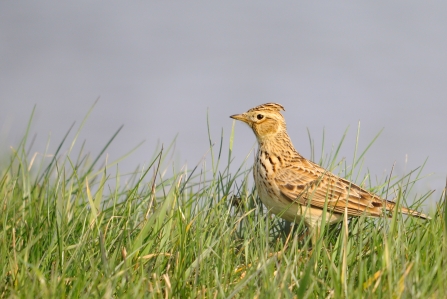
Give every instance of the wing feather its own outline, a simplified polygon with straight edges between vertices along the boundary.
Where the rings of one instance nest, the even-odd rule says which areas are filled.
[[[275,177],[275,181],[281,192],[288,200],[297,201],[301,204],[322,208],[327,204],[328,210],[338,213],[343,213],[347,209],[349,215],[356,216],[366,214],[372,216],[379,216],[383,214],[383,210],[390,210],[395,204],[379,197],[344,179],[338,177],[313,163],[307,161],[306,165],[295,165],[291,167],[286,167],[278,170]]]

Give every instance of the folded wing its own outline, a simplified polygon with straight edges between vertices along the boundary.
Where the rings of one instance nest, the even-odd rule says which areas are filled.
[[[309,205],[315,207],[324,208],[326,201],[328,211],[336,213],[344,213],[346,208],[348,215],[355,216],[359,216],[364,214],[370,216],[380,216],[387,212],[391,212],[395,206],[395,203],[382,198],[375,194],[369,192],[356,185],[329,172],[309,161],[300,164],[283,168],[277,171],[275,181],[281,192],[284,197],[291,201],[297,201],[303,205]],[[428,218],[424,214],[402,207],[400,212],[422,218]]]

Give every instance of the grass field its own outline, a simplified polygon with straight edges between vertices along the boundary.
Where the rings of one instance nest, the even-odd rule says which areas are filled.
[[[149,166],[124,179],[113,164],[99,166],[106,159],[100,154],[94,157],[72,152],[72,142],[64,141],[54,156],[44,158],[26,150],[28,136],[0,163],[0,298],[447,298],[447,218],[445,192],[430,213],[432,220],[428,221],[395,215],[390,219],[371,219],[363,217],[351,220],[347,219],[338,225],[326,228],[318,244],[311,250],[303,224],[292,226],[265,212],[251,185],[251,174],[245,165],[230,173],[232,142],[230,137],[230,152],[226,153],[217,145],[211,148],[209,170],[203,164],[192,170],[172,170],[173,176],[162,177],[163,170],[171,168],[165,159],[170,149],[158,150]],[[337,151],[317,161],[367,187],[380,195],[397,194],[400,204],[414,203],[417,210],[431,192],[412,198],[406,198],[421,174],[417,172],[373,186],[369,179],[357,178],[356,174],[364,153],[350,165],[337,162]]]

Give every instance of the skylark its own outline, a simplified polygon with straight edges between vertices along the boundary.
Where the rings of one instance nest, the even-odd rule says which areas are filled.
[[[230,116],[232,118],[246,123],[251,127],[258,141],[258,150],[253,168],[253,173],[258,195],[265,206],[273,213],[288,221],[300,223],[303,218],[312,235],[312,246],[316,241],[325,205],[327,205],[326,222],[330,224],[335,223],[342,219],[345,212],[350,216],[359,216],[363,215],[377,217],[384,215],[390,215],[396,204],[368,191],[345,179],[341,178],[316,164],[306,159],[296,151],[287,133],[285,120],[280,111],[284,109],[282,105],[275,103],[268,103],[253,108],[244,113]],[[419,212],[403,207],[398,207],[401,213],[426,219],[430,217]]]

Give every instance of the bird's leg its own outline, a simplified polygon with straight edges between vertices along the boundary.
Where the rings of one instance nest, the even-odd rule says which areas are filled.
[[[313,249],[316,247],[317,243],[318,242],[320,238],[320,234],[321,230],[319,225],[314,225],[316,226],[309,227],[309,232],[311,235],[311,248]]]

